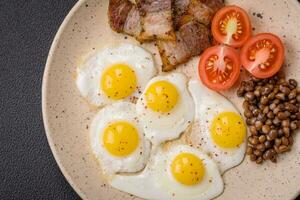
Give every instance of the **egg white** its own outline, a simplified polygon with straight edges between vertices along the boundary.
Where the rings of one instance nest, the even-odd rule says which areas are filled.
[[[150,142],[144,138],[144,134],[142,126],[140,124],[135,111],[135,104],[127,102],[119,102],[111,105],[107,106],[100,110],[94,118],[91,125],[90,134],[90,141],[93,152],[100,164],[104,174],[110,175],[114,173],[121,172],[136,172],[144,168],[149,157],[150,151]],[[138,132],[139,136],[139,142],[138,146],[134,152],[129,155],[124,157],[120,157],[114,156],[107,151],[104,146],[102,141],[104,129],[112,122],[116,122],[117,121],[125,121],[135,126]]]
[[[220,94],[209,89],[204,86],[200,81],[196,80],[190,80],[188,88],[191,93],[194,100],[196,109],[195,114],[195,118],[194,123],[192,127],[190,135],[188,137],[189,142],[195,146],[201,148],[208,153],[217,164],[221,172],[222,173],[231,168],[241,163],[244,157],[246,148],[246,137],[242,144],[235,148],[224,148],[220,147],[215,143],[211,137],[210,131],[210,127],[213,120],[219,113],[224,112],[234,112],[240,115],[240,114],[234,105],[230,101]]]
[[[179,137],[182,132],[192,123],[194,115],[194,103],[192,98],[187,88],[187,80],[186,76],[180,73],[168,73],[170,74],[157,76],[150,80],[147,85],[144,91],[138,100],[136,107],[138,115],[143,125],[145,132],[145,136],[155,145],[159,144],[165,141],[174,139]],[[156,112],[147,107],[147,101],[146,103],[145,93],[148,88],[152,83],[165,80],[171,83],[176,86],[177,90],[179,94],[179,98],[176,105],[168,114],[164,114]]]
[[[185,145],[179,144],[181,145],[175,145],[167,149],[157,148],[157,150],[150,160],[146,168],[140,173],[136,175],[115,175],[110,182],[111,186],[120,190],[145,199],[158,200],[207,200],[215,197],[222,193],[224,186],[222,178],[215,163],[203,152],[198,149]],[[174,158],[181,153],[192,153],[200,158],[205,166],[205,174],[202,181],[198,184],[193,186],[188,186],[178,183],[173,177],[170,171],[171,164]]]
[[[76,84],[78,88],[81,95],[88,100],[89,103],[96,106],[103,106],[118,101],[107,97],[102,89],[101,90],[100,82],[102,75],[107,68],[119,63],[126,64],[132,68],[135,72],[137,79],[137,88],[135,92],[124,100],[128,101],[132,101],[140,96],[141,91],[143,90],[149,80],[156,74],[157,70],[154,65],[153,59],[151,54],[142,48],[138,46],[130,44],[120,44],[119,46],[115,46],[107,47],[94,53],[94,54],[87,58],[83,64],[77,68],[77,75]]]

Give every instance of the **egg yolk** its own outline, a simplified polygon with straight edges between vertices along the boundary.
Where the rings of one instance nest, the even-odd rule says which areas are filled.
[[[127,122],[123,121],[119,121],[111,124],[106,127],[103,134],[103,143],[106,150],[111,154],[115,156],[122,157],[124,157],[130,155],[138,146],[139,141],[139,137],[137,129],[131,124]]]
[[[136,89],[137,85],[137,80],[135,72],[128,65],[124,64],[116,64],[112,66],[105,70],[101,78],[101,88],[107,96],[109,98],[116,100],[122,99],[127,97],[133,93]]]
[[[224,148],[232,148],[237,147],[241,144],[242,144],[245,138],[246,134],[246,128],[244,122],[242,118],[239,114],[232,112],[222,112],[214,118],[210,129],[212,138],[217,145]]]
[[[177,155],[173,161],[171,165],[171,171],[173,176],[179,183],[190,186],[195,185],[201,182],[203,179],[205,172],[205,168],[203,162],[198,157],[193,154],[189,153],[182,153],[178,155]]]
[[[151,109],[156,112],[166,113],[172,110],[175,106],[178,100],[179,96],[177,89],[173,84],[167,81],[158,81],[156,82],[151,84],[146,91],[145,95],[147,104],[147,106]]]

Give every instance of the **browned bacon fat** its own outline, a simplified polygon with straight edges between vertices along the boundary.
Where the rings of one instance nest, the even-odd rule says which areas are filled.
[[[215,13],[224,6],[224,0],[200,0],[205,4],[210,8],[211,8],[214,13]]]
[[[210,25],[213,16],[217,10],[224,6],[224,1],[222,0],[175,0],[174,5],[174,25],[177,29],[181,27],[182,25],[186,23],[186,21],[191,19],[186,19],[191,17],[202,23],[206,25]]]
[[[205,49],[211,46],[210,37],[210,30],[204,25],[195,20],[193,20],[180,27],[176,34],[176,41],[160,41],[162,40],[157,41],[158,48],[161,56],[163,65],[162,70],[165,71],[169,71],[175,68],[175,66],[186,62],[192,57],[198,55]]]
[[[132,3],[128,0],[109,0],[109,9],[108,14],[111,28],[117,32],[122,32],[134,36],[138,41],[157,40],[158,47],[163,63],[163,71],[169,71],[175,68],[176,65],[186,62],[192,57],[198,55],[206,48],[211,46],[210,39],[210,30],[209,26],[212,18],[216,11],[225,5],[223,0],[137,0],[137,5]]]
[[[108,16],[110,25],[113,30],[120,33],[121,32],[123,32],[124,25],[126,21],[128,14],[129,13],[133,6],[133,5],[130,1],[126,0],[111,0],[109,1]]]
[[[108,16],[111,28],[115,31],[121,33],[125,33],[129,35],[134,36],[137,40],[141,41],[140,35],[141,31],[141,26],[140,15],[136,5],[127,0],[110,0],[109,3]]]
[[[162,59],[163,67],[163,71],[169,71],[175,68],[176,65],[184,63],[194,56],[201,54],[203,50],[211,46],[210,35],[210,24],[213,16],[217,10],[224,6],[224,0],[174,0],[174,25],[177,31],[176,34],[177,40],[172,42],[168,41],[157,41],[159,51]]]
[[[110,23],[111,28],[117,32],[121,33],[125,33],[135,37],[138,41],[147,41],[156,39],[165,40],[175,40],[175,33],[173,28],[172,13],[171,0],[140,0],[137,5],[133,4],[128,0],[109,0],[109,6],[108,15]]]
[[[173,28],[172,11],[172,0],[138,0],[137,2],[138,8],[140,12],[141,20],[142,31],[139,37],[143,40],[151,40],[155,39],[166,40],[175,40],[175,33]]]
[[[142,28],[141,30],[141,25],[140,16],[139,12],[136,6],[133,6],[129,13],[128,14],[126,21],[124,25],[124,32],[130,35],[135,37],[139,40],[141,40],[140,35]]]
[[[176,30],[181,26],[179,26],[181,18],[185,15],[187,14],[187,12],[190,2],[190,0],[174,0],[173,7],[173,23]]]

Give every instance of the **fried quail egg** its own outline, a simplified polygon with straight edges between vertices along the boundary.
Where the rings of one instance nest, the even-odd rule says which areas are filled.
[[[171,140],[179,137],[182,132],[186,129],[193,120],[194,114],[194,105],[193,100],[187,89],[187,80],[186,76],[180,73],[169,73],[171,74],[157,76],[150,80],[137,102],[137,112],[145,131],[145,136],[154,144],[158,144],[168,140]]]
[[[143,129],[137,117],[135,110],[135,104],[128,102],[118,102],[102,108],[93,119],[90,132],[90,140],[92,149],[95,156],[99,162],[103,171],[103,173],[108,175],[120,172],[136,172],[144,168],[149,157],[150,151],[150,142],[144,138],[144,134]]]
[[[77,70],[77,75],[76,84],[82,96],[87,99],[89,103],[98,106],[103,106],[121,100],[133,101],[137,99],[149,80],[156,74],[156,71],[151,54],[142,48],[138,46],[130,44],[121,44],[120,46],[108,47],[99,51],[98,51],[85,60],[82,66],[79,66]]]
[[[198,149],[182,144],[172,146],[167,149],[159,148],[156,149],[156,153],[152,156],[148,165],[142,172],[136,175],[117,175],[112,178],[110,182],[111,186],[120,190],[145,199],[158,200],[207,200],[215,197],[222,193],[224,185],[217,166],[211,158],[210,158],[203,152]]]
[[[208,153],[217,164],[221,172],[222,173],[231,168],[241,163],[245,155],[246,143],[246,126],[242,117],[234,105],[222,95],[207,88],[198,80],[191,80],[188,86],[194,100],[196,108],[195,114],[195,118],[190,135],[187,137],[190,143],[197,147],[201,148]]]

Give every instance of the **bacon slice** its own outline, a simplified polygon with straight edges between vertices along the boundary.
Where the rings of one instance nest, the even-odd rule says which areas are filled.
[[[128,14],[132,8],[133,6],[133,5],[130,1],[126,0],[109,0],[108,16],[109,20],[110,26],[113,30],[119,33],[123,32],[124,27]]]
[[[128,0],[110,0],[109,3],[108,15],[111,28],[117,32],[121,33],[125,33],[134,37],[141,42],[149,40],[157,40],[158,48],[162,59],[163,67],[163,71],[169,71],[173,69],[178,65],[186,62],[192,57],[200,54],[205,49],[211,45],[210,36],[210,30],[209,26],[212,18],[216,11],[225,5],[223,0],[138,0],[137,5],[132,3]],[[174,12],[172,15],[172,7]]]
[[[141,17],[141,21],[142,31],[139,37],[143,40],[151,40],[155,39],[166,40],[175,40],[175,34],[173,26],[172,13],[172,0],[139,0],[137,3],[140,13]]]
[[[182,26],[179,30],[180,34],[188,48],[191,53],[191,56],[195,56],[200,54],[205,49],[211,46],[211,40],[210,29],[202,24],[198,22],[195,20],[192,21]]]
[[[190,3],[191,0],[174,0],[173,8],[174,16],[173,18],[174,22],[173,21],[175,29],[178,30],[180,27],[180,21],[181,21],[183,16],[187,15],[187,11],[189,7]]]
[[[175,16],[174,21],[174,25],[177,29],[181,27],[191,17],[202,23],[206,25],[210,25],[213,16],[220,8],[224,6],[224,0],[175,0],[174,5],[174,14]]]
[[[126,21],[124,25],[124,32],[132,36],[136,37],[136,39],[140,41],[141,40],[140,35],[142,29],[141,25],[141,21],[139,12],[136,6],[133,6],[129,13],[128,13]]]
[[[224,8],[224,0],[201,0],[202,2],[212,9],[215,14],[219,9],[221,9],[223,6]]]
[[[163,65],[162,67],[162,71],[170,71],[175,68],[175,66],[181,63],[187,62],[190,57],[191,57],[191,53],[186,45],[179,32],[176,32],[176,41],[165,41],[159,40],[157,41],[157,45],[162,61]]]
[[[191,0],[191,2],[188,9],[187,13],[192,16],[197,20],[202,23],[206,25],[209,25],[211,21],[214,14],[213,10],[205,4],[201,2],[198,0]]]
[[[129,35],[133,36],[138,40],[142,42],[156,39],[167,40],[175,40],[175,33],[173,28],[172,13],[171,4],[171,0],[141,0],[138,2],[138,6],[132,3],[128,0],[110,0],[109,3],[108,15],[111,28],[115,31],[119,33],[125,33]]]
[[[110,26],[113,30],[119,33],[124,33],[130,35],[134,37],[139,41],[143,41],[140,37],[141,31],[142,30],[141,25],[141,20],[139,11],[137,8],[137,6],[128,0],[109,0],[108,16],[109,20]]]
[[[192,57],[200,54],[207,48],[211,45],[211,41],[210,24],[213,16],[217,10],[224,6],[224,0],[175,0],[173,6],[174,4],[174,25],[177,31],[176,34],[177,40],[172,42],[168,41],[157,41],[158,47],[162,60],[163,65],[162,70],[165,71],[169,71],[173,69],[178,65],[186,62]]]
[[[175,33],[177,38],[176,41],[164,41],[160,40],[156,42],[161,56],[163,65],[162,68],[163,71],[169,71],[173,69],[178,65],[186,62],[192,57],[200,54],[205,49],[211,46],[210,35],[210,30],[204,25],[195,20],[193,20],[180,27],[179,31]]]

